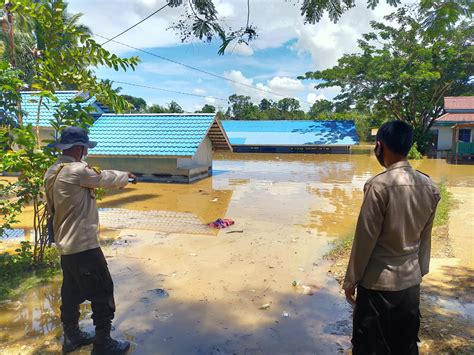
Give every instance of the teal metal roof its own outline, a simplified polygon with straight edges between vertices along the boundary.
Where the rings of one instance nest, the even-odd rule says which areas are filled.
[[[122,115],[114,114],[103,114],[90,129],[90,139],[98,142],[97,146],[89,152],[91,156],[95,155],[144,156],[193,156],[206,136],[215,118],[215,114],[126,114]]]
[[[39,125],[43,127],[50,127],[50,120],[54,120],[54,113],[57,107],[61,103],[67,103],[78,95],[78,91],[57,91],[55,94],[59,101],[60,102],[56,103],[47,98],[43,98],[40,114],[40,120]],[[38,92],[21,92],[22,102],[21,106],[24,112],[23,119],[23,124],[29,124],[36,125],[37,121],[37,114],[39,99]],[[85,106],[91,105],[96,101],[94,97],[90,98],[81,105]]]
[[[315,121],[311,120],[265,120],[261,121],[255,120],[223,120],[222,124],[232,145],[248,145],[287,146],[312,145],[354,145],[359,143],[354,121],[350,120]]]

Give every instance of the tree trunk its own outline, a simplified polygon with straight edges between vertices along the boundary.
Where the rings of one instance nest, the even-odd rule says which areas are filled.
[[[39,149],[41,148],[40,133],[40,121],[41,107],[43,98],[44,97],[40,96],[37,112],[36,127],[36,136],[38,148]]]

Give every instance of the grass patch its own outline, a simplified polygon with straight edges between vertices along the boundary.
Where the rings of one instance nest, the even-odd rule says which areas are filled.
[[[327,253],[326,253],[324,257],[331,260],[334,260],[346,254],[351,248],[354,234],[352,233],[342,238],[341,238],[334,242],[334,247]]]
[[[48,248],[45,252],[44,261],[40,263],[33,263],[31,250],[31,246],[29,242],[22,242],[20,247],[13,254],[7,253],[0,254],[0,300],[16,297],[25,291],[39,284],[47,281],[59,273],[60,270],[59,255],[56,248]]]
[[[448,191],[446,186],[444,182],[440,182],[438,186],[440,193],[441,198],[437,208],[435,217],[434,222],[434,227],[447,226],[449,219],[449,213],[454,204],[452,200],[452,194]]]

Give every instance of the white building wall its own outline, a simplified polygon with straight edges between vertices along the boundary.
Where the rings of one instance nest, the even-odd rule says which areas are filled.
[[[197,151],[195,155],[191,158],[179,158],[177,162],[177,168],[189,168],[199,166],[203,166],[212,167],[212,158],[213,154],[212,147],[212,143],[209,138],[206,136]]]
[[[435,129],[439,130],[438,131],[438,142],[437,149],[440,150],[448,150],[452,149],[452,138],[453,140],[452,133],[453,131],[451,127],[436,127]]]

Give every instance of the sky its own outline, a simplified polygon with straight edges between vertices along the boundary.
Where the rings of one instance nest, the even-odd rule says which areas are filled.
[[[375,10],[367,9],[365,1],[356,0],[356,7],[346,12],[336,25],[326,16],[316,25],[305,24],[299,10],[299,0],[250,0],[250,22],[257,28],[258,38],[248,45],[232,43],[224,56],[218,56],[218,41],[208,44],[195,39],[189,43],[182,43],[179,35],[169,26],[178,20],[184,9],[168,7],[118,38],[118,41],[232,80],[228,81],[110,42],[103,47],[123,57],[138,55],[141,61],[135,71],[119,72],[106,68],[98,68],[96,72],[100,78],[109,79],[122,88],[121,93],[144,98],[149,105],[156,104],[165,105],[174,99],[189,113],[198,110],[206,103],[226,110],[228,97],[234,93],[250,96],[256,104],[263,98],[278,100],[284,97],[293,97],[299,99],[302,109],[307,110],[318,99],[331,99],[338,94],[338,88],[314,89],[315,82],[298,80],[297,76],[310,71],[320,70],[334,66],[343,54],[357,52],[357,41],[362,34],[370,31],[370,21],[379,20],[396,9],[382,2]],[[93,33],[110,38],[136,23],[165,4],[165,0],[69,0],[70,13],[82,12],[81,22],[90,28]],[[215,0],[216,7],[223,24],[235,28],[241,28],[245,23],[247,12],[247,0]],[[198,95],[200,97],[162,91],[158,88]],[[101,37],[95,37],[98,43],[105,42]],[[142,85],[148,88],[134,86],[129,84]]]

